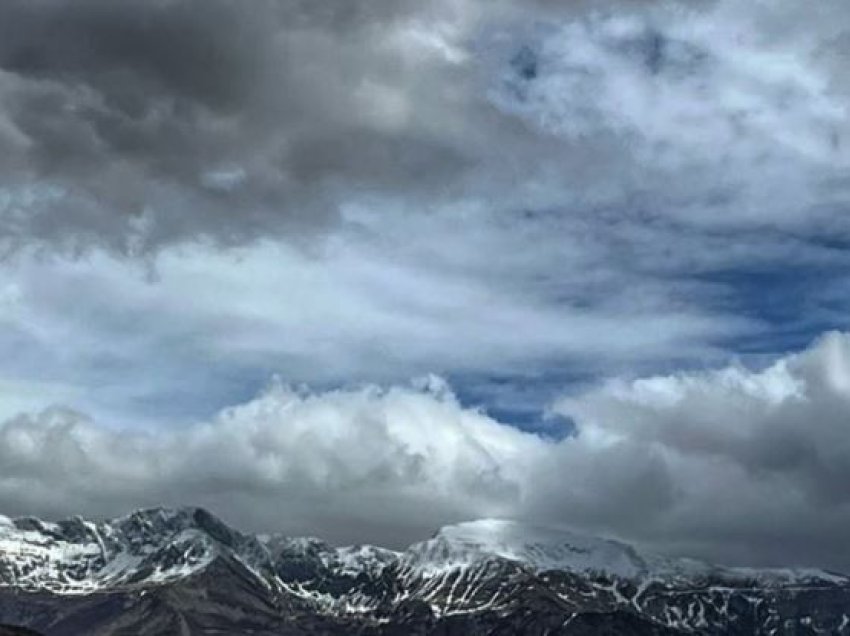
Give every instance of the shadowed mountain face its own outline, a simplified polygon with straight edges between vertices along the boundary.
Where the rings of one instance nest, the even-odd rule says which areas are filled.
[[[37,632],[24,628],[20,627],[8,626],[4,625],[0,625],[0,636],[40,636]]]
[[[368,546],[336,548],[316,539],[275,536],[257,537],[239,533],[202,509],[145,510],[105,523],[93,523],[77,518],[50,524],[34,519],[0,519],[0,622],[31,628],[47,636],[92,635],[308,634],[413,635],[527,635],[850,634],[850,578],[815,570],[758,570],[722,567],[642,553],[622,543],[503,521],[487,520],[446,527],[429,540],[399,552]]]

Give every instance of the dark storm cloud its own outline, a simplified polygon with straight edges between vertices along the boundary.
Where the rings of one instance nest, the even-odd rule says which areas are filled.
[[[840,72],[842,32],[817,17],[791,34],[794,10],[782,6],[769,16],[729,3],[589,3],[438,1],[433,3],[275,0],[160,0],[145,2],[98,0],[11,0],[0,5],[0,185],[10,202],[0,208],[0,234],[6,247],[43,240],[74,245],[100,243],[129,252],[200,238],[235,244],[260,236],[299,236],[338,220],[340,208],[372,195],[420,210],[456,200],[486,201],[495,209],[560,209],[566,214],[592,214],[601,203],[612,209],[616,221],[635,225],[634,203],[691,224],[782,223],[790,219],[809,219],[820,198],[837,195],[827,177],[844,164],[839,151],[847,129]],[[786,189],[781,206],[765,205],[779,186]]]
[[[409,3],[182,0],[146,2],[15,0],[0,5],[0,142],[4,183],[10,189],[56,187],[61,195],[56,203],[26,210],[27,219],[2,217],[2,233],[21,239],[69,237],[103,240],[115,247],[161,243],[202,235],[227,241],[278,230],[283,226],[319,225],[333,215],[338,201],[333,192],[341,188],[416,191],[460,173],[468,160],[451,137],[438,133],[445,107],[432,83],[451,79],[452,69],[432,56],[407,60],[391,37],[411,15]]]

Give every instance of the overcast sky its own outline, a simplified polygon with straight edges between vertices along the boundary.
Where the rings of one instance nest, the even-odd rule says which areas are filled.
[[[666,551],[740,564],[820,565],[850,571],[845,544],[850,518],[850,237],[850,6],[841,0],[819,2],[456,0],[4,0],[0,16],[0,513],[107,516],[150,505],[204,504],[244,530],[280,531],[399,546],[427,535],[442,524],[486,516],[514,517],[619,537]]]

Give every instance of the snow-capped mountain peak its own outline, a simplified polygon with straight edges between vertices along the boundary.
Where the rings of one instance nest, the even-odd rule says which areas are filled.
[[[104,603],[95,613],[123,625],[130,606],[139,625],[149,625],[151,612],[159,612],[170,633],[182,633],[185,615],[207,622],[213,615],[222,632],[277,634],[294,615],[317,629],[313,633],[350,633],[395,621],[404,627],[413,619],[434,626],[443,619],[469,620],[467,633],[491,633],[486,627],[514,620],[508,633],[544,633],[584,612],[595,617],[606,611],[612,633],[658,634],[685,633],[725,634],[732,621],[750,621],[759,627],[735,633],[769,633],[784,620],[795,626],[817,625],[821,632],[850,636],[850,619],[841,608],[850,606],[850,579],[814,570],[765,570],[719,567],[692,560],[661,557],[616,541],[512,521],[488,519],[446,526],[429,539],[400,552],[369,546],[334,547],[319,539],[242,534],[201,508],[143,510],[111,521],[92,522],[76,517],[53,523],[32,518],[0,519],[0,602],[0,622],[11,619],[58,634],[73,633],[78,614],[90,619],[92,604]],[[525,632],[530,611],[541,621],[539,631]],[[592,619],[587,630],[574,633],[595,633]],[[339,631],[326,631],[327,624],[341,627]],[[233,603],[245,605],[234,615]]]
[[[564,530],[534,526],[508,520],[484,519],[443,527],[433,538],[413,546],[406,552],[410,563],[424,570],[436,570],[467,565],[494,557],[519,562],[537,571],[562,570],[578,573],[594,573],[614,575],[624,578],[634,578],[646,572],[647,564],[631,546],[614,541],[585,536]]]
[[[403,554],[406,562],[421,573],[432,574],[497,558],[516,562],[539,573],[554,570],[583,575],[597,575],[635,581],[661,581],[677,583],[709,580],[750,581],[758,585],[771,586],[817,581],[835,584],[849,584],[848,576],[811,568],[762,568],[724,567],[689,558],[673,558],[647,551],[640,551],[629,545],[615,540],[580,534],[566,529],[533,525],[505,519],[482,519],[443,527],[430,539],[412,546]]]
[[[66,594],[82,594],[106,587],[121,585],[155,583],[182,578],[206,566],[217,554],[216,541],[203,523],[209,513],[187,508],[174,510],[158,509],[138,511],[110,522],[96,523],[74,517],[55,523],[47,523],[34,518],[4,519],[0,522],[0,583],[26,589],[43,589]]]

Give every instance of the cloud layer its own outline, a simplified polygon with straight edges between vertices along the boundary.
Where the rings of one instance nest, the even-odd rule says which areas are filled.
[[[0,11],[0,143],[5,204],[0,207],[0,223],[8,249],[34,241],[63,246],[99,245],[134,253],[202,237],[229,245],[269,236],[303,239],[336,224],[342,206],[373,196],[404,203],[419,211],[463,200],[486,201],[496,214],[505,209],[557,209],[570,216],[608,208],[619,222],[630,224],[657,215],[697,227],[782,226],[807,232],[838,224],[843,235],[848,230],[828,208],[846,197],[847,86],[842,74],[847,53],[843,4],[829,1],[803,21],[790,1],[771,8],[732,2],[571,4],[462,1],[428,3],[351,2],[309,3],[292,0],[259,0],[248,7],[235,0],[167,0],[120,6],[106,0],[11,0]]]
[[[433,3],[257,1],[249,10],[238,0],[165,0],[124,7],[106,0],[13,0],[0,7],[0,236],[9,257],[0,262],[0,278],[12,301],[0,305],[5,334],[0,386],[29,385],[87,410],[112,409],[131,419],[160,414],[206,416],[229,400],[246,399],[271,372],[319,386],[404,379],[431,371],[451,378],[479,399],[491,382],[528,378],[548,382],[715,362],[736,353],[779,353],[827,329],[846,329],[850,260],[844,139],[848,133],[844,5],[831,1],[802,21],[794,4],[666,3],[437,2]],[[537,408],[546,396],[537,395],[521,408]]]
[[[819,333],[850,329],[850,232],[847,145],[850,134],[847,5],[831,0],[803,9],[795,2],[584,2],[323,0],[149,0],[8,0],[0,6],[0,419],[0,511],[7,512],[116,514],[136,505],[203,503],[248,526],[400,544],[457,519],[498,514],[580,526],[672,550],[735,562],[811,563],[850,568],[840,551],[846,526],[848,336],[832,334],[794,355]],[[548,438],[527,432],[557,391]],[[410,389],[407,379],[431,373],[448,378],[455,393],[436,380]],[[284,382],[251,398],[274,373]],[[306,381],[314,391],[283,388]]]
[[[750,321],[715,314],[696,305],[670,299],[674,290],[632,280],[629,290],[616,278],[605,285],[623,294],[616,300],[580,304],[561,300],[565,285],[575,288],[575,295],[595,294],[581,269],[562,273],[559,285],[537,279],[536,265],[524,263],[522,254],[507,255],[501,263],[488,263],[489,253],[510,247],[513,229],[478,223],[475,240],[481,251],[461,252],[468,235],[435,250],[430,241],[448,232],[449,219],[433,219],[410,237],[411,222],[389,228],[399,233],[399,242],[374,250],[376,235],[366,226],[356,222],[318,254],[309,254],[275,242],[223,253],[204,247],[165,251],[149,266],[95,252],[75,261],[22,257],[0,269],[0,289],[5,289],[5,302],[0,305],[0,345],[17,354],[0,362],[0,377],[10,388],[0,388],[0,415],[18,409],[23,398],[19,384],[30,382],[33,393],[44,392],[41,405],[58,401],[112,420],[154,419],[167,427],[187,418],[207,417],[221,407],[252,396],[271,374],[322,387],[361,382],[389,383],[435,371],[463,378],[531,375],[569,359],[590,374],[621,365],[713,355],[712,339],[748,329]],[[551,254],[553,263],[583,259],[582,254]],[[542,234],[546,229],[527,225],[526,231]]]
[[[549,472],[554,476],[564,466],[577,466],[580,486],[567,485],[565,501],[576,513],[604,526],[625,527],[653,544],[740,561],[809,561],[848,569],[841,547],[850,509],[847,490],[848,426],[847,410],[850,399],[850,336],[831,332],[801,353],[784,357],[759,372],[736,365],[715,371],[651,377],[630,381],[610,381],[594,391],[560,400],[554,408],[578,422],[578,444],[563,443]],[[554,503],[543,494],[539,509],[547,509]]]
[[[68,411],[54,410],[7,420],[0,429],[0,507],[10,512],[118,514],[133,506],[201,502],[247,528],[321,534],[335,541],[372,541],[396,546],[423,537],[440,524],[483,516],[504,516],[576,527],[618,536],[660,549],[733,563],[817,565],[847,570],[844,529],[850,521],[848,411],[850,404],[850,336],[833,332],[804,352],[783,358],[759,372],[736,366],[715,371],[610,381],[597,388],[559,401],[553,409],[574,419],[577,433],[557,443],[502,424],[476,410],[463,408],[442,380],[430,376],[413,386],[310,393],[275,383],[254,401],[223,410],[214,420],[179,431],[131,432],[105,427]]]
[[[268,530],[277,528],[294,533],[318,533],[343,541],[372,539],[397,545],[442,522],[462,517],[510,513],[521,502],[519,469],[543,447],[541,440],[461,407],[440,380],[426,377],[417,388],[366,389],[313,394],[274,384],[254,401],[222,411],[214,420],[182,431],[147,433],[120,431],[100,426],[72,412],[54,409],[35,416],[21,416],[5,422],[0,433],[0,507],[9,511],[35,511],[52,516],[76,512],[112,514],[129,506],[200,503],[221,511],[237,523]]]

